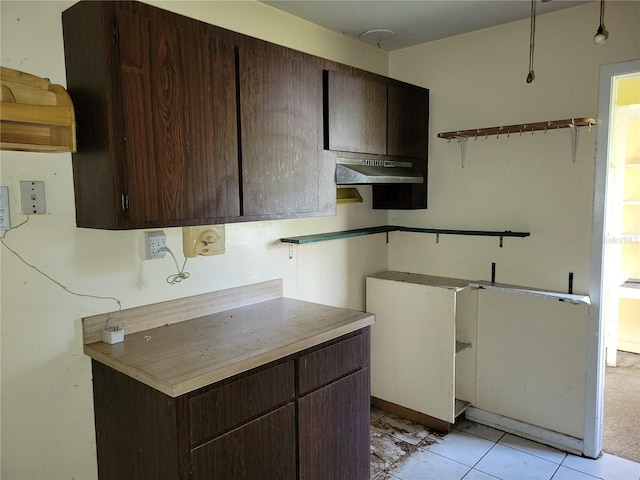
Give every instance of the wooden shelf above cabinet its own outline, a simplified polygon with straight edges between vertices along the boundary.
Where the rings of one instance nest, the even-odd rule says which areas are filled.
[[[48,80],[23,72],[0,66],[1,91],[0,104],[0,150],[38,152],[76,152],[75,117],[73,104],[66,90],[60,85],[51,84]]]

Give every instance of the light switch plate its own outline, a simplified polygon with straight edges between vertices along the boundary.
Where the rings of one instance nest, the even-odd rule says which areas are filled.
[[[10,214],[9,197],[9,191],[7,186],[0,186],[0,230],[10,230],[11,228]]]
[[[26,215],[35,214],[46,214],[45,191],[45,186],[43,181],[20,181],[21,203],[22,213]]]

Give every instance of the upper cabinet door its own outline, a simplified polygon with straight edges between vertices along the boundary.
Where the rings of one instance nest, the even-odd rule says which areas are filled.
[[[259,40],[245,38],[240,42],[239,55],[240,111],[242,181],[242,214],[249,218],[278,218],[335,213],[335,189],[326,183],[332,182],[336,163],[322,159],[322,63],[318,58]],[[323,199],[329,193],[333,196],[332,205],[327,206]]]
[[[189,220],[239,216],[239,203],[235,72],[234,47],[221,39],[211,37],[200,23],[172,16],[172,22],[163,21],[163,15],[148,17],[120,9],[116,14],[120,63],[123,137],[125,146],[124,191],[128,198],[128,219],[134,225],[146,223],[157,225],[190,224]]]
[[[381,80],[372,75],[365,72],[354,72],[350,74],[334,71],[327,71],[325,79],[326,110],[325,114],[326,130],[325,148],[336,151],[343,151],[385,155],[387,151],[387,85]]]
[[[388,88],[388,155],[418,158],[427,158],[428,154],[429,90],[404,84],[400,85],[390,84]]]

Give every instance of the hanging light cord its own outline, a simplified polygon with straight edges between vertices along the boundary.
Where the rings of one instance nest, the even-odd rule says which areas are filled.
[[[535,74],[533,68],[534,58],[535,38],[536,4],[536,0],[532,0],[531,7],[531,17],[530,38],[529,61],[529,70],[526,81],[528,83],[532,83],[535,77]]]

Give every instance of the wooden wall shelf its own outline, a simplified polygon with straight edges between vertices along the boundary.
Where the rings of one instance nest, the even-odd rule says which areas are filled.
[[[534,133],[536,131],[541,131],[558,130],[570,127],[572,152],[572,161],[576,162],[576,155],[578,139],[578,131],[577,127],[590,127],[598,123],[596,119],[588,117],[584,117],[541,122],[536,122],[528,124],[521,124],[452,131],[439,133],[438,137],[451,141],[451,139],[457,139],[460,146],[460,153],[462,166],[464,169],[466,153],[466,144],[468,138],[487,138],[494,135],[498,138],[502,135],[508,137],[512,134]]]
[[[0,105],[0,149],[14,151],[43,152],[76,152],[75,117],[73,105],[68,93],[62,86],[52,84],[47,80],[30,74],[5,67],[0,67],[1,90]]]
[[[475,137],[483,137],[515,134],[519,134],[529,132],[555,130],[562,128],[592,126],[597,124],[597,120],[587,117],[583,118],[578,118],[538,122],[527,124],[521,124],[473,129],[455,131],[439,133],[437,138],[451,139]]]

